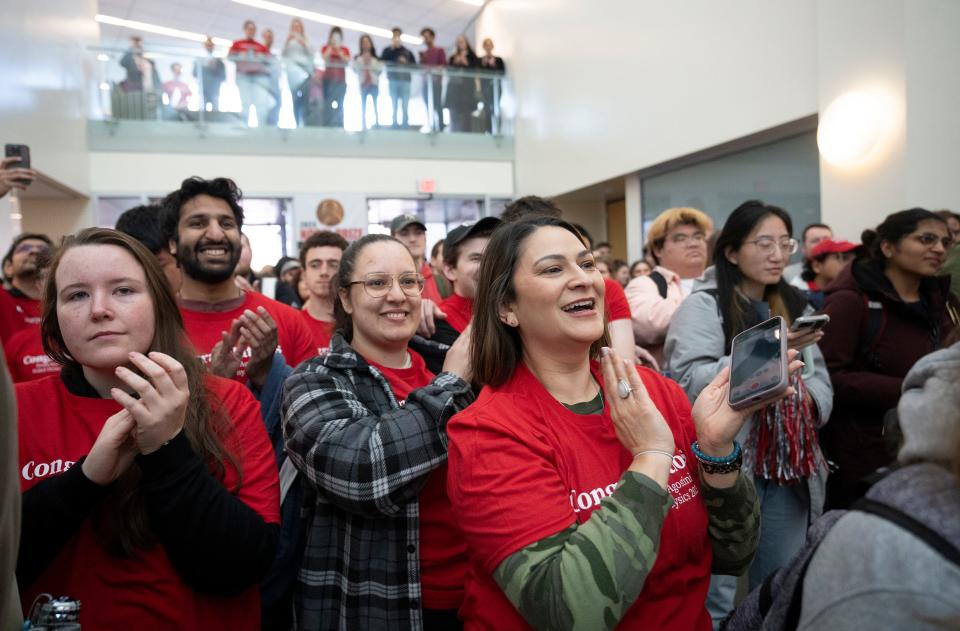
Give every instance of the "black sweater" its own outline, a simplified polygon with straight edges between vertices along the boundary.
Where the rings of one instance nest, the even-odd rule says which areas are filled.
[[[183,580],[196,591],[221,595],[235,595],[257,583],[267,572],[275,554],[279,536],[279,525],[266,523],[261,516],[228,491],[212,474],[182,432],[154,453],[137,456],[151,528]],[[97,485],[83,475],[81,459],[64,473],[45,479],[23,494],[22,531],[17,568],[18,582],[26,587],[39,576],[105,497],[109,488]],[[68,390],[78,396],[99,396],[79,372],[65,369],[61,376]]]

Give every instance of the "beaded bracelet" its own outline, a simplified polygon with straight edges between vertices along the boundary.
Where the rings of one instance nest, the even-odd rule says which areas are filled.
[[[737,471],[741,468],[743,460],[743,454],[741,446],[738,441],[734,441],[734,448],[732,453],[724,457],[716,457],[710,456],[702,452],[699,448],[698,441],[694,441],[691,447],[692,452],[699,462],[703,472],[709,474],[720,474],[731,473]]]

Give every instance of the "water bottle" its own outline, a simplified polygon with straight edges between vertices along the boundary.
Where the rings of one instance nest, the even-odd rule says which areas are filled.
[[[23,627],[32,631],[81,631],[79,620],[81,602],[68,596],[63,596],[55,598],[48,594],[41,594],[34,602],[31,612],[30,621]],[[41,598],[47,598],[46,602],[40,602]]]

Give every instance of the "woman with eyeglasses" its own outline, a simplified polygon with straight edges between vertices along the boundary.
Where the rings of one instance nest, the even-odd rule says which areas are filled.
[[[334,283],[336,329],[326,355],[302,363],[286,382],[283,409],[286,448],[305,484],[308,534],[294,599],[297,629],[443,629],[460,628],[456,612],[462,602],[467,548],[454,525],[446,492],[447,420],[474,400],[470,386],[469,335],[462,335],[449,349],[440,375],[431,374],[420,356],[407,347],[420,322],[423,279],[409,250],[394,237],[372,234],[354,242],[344,251]]]
[[[903,378],[919,358],[942,347],[943,342],[958,323],[958,301],[949,290],[950,277],[936,277],[953,241],[944,218],[924,209],[916,208],[891,214],[873,231],[865,231],[862,238],[870,256],[845,268],[827,291],[824,312],[832,317],[821,343],[836,393],[835,416],[822,433],[824,449],[838,468],[831,476],[828,491],[828,508],[847,508],[857,496],[858,481],[894,460],[898,446],[883,429],[885,416],[898,405]]]
[[[720,370],[730,365],[730,347],[733,336],[773,316],[782,316],[789,326],[797,317],[814,312],[803,293],[786,282],[782,274],[797,246],[789,214],[781,208],[758,201],[746,201],[731,213],[716,241],[712,271],[707,269],[706,279],[676,310],[668,330],[664,350],[668,369],[693,401]],[[833,393],[823,357],[816,346],[823,332],[790,332],[787,346],[798,350],[811,347],[813,363],[805,372],[809,377],[793,376],[794,396],[763,407],[743,427],[738,437],[744,451],[744,469],[752,474],[761,503],[761,536],[756,556],[750,570],[750,587],[756,587],[772,572],[788,561],[804,542],[808,522],[822,512],[827,471],[826,463],[818,447],[817,431],[830,417]],[[732,609],[736,583],[728,577],[715,577],[707,603],[713,617],[722,617]]]

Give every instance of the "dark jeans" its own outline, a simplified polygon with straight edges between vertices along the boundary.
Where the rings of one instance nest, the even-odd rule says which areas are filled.
[[[393,114],[393,127],[407,127],[409,120],[409,115],[408,111],[410,92],[410,80],[405,80],[398,79],[389,81],[389,87],[392,104]],[[400,111],[402,105],[402,115]]]
[[[343,103],[346,91],[346,82],[324,80],[323,84],[323,88],[325,108],[325,118],[324,125],[330,127],[338,126],[343,127],[344,122],[343,107]]]

